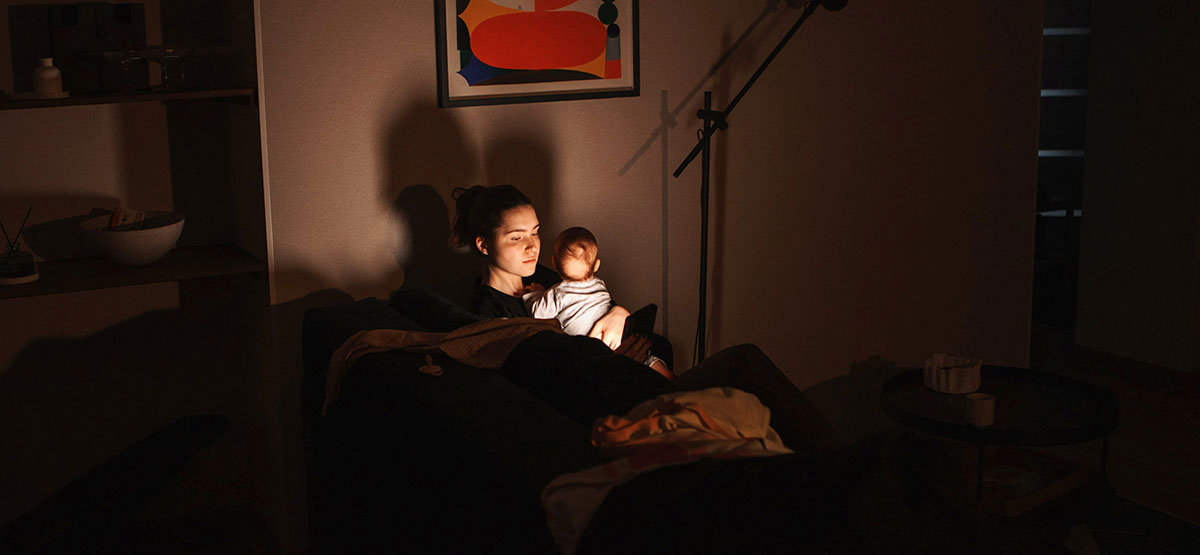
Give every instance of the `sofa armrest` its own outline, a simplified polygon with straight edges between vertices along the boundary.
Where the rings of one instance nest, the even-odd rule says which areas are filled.
[[[306,435],[311,433],[311,424],[319,420],[325,393],[327,371],[332,353],[353,334],[361,330],[378,329],[400,329],[423,330],[421,326],[394,310],[381,300],[372,297],[346,305],[312,308],[306,311],[303,318],[302,347],[304,374],[302,381],[302,406]]]

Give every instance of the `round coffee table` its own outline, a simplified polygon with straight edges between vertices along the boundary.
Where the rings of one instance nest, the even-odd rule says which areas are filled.
[[[922,369],[904,372],[889,379],[882,387],[880,405],[884,412],[900,423],[916,430],[938,436],[978,444],[977,496],[981,493],[984,449],[988,445],[1042,446],[1080,443],[1097,439],[1103,439],[1100,468],[1101,477],[1106,473],[1109,434],[1115,429],[1118,421],[1118,407],[1115,397],[1108,391],[1081,381],[1045,372],[1008,367],[984,366],[981,370],[981,385],[978,392],[992,394],[996,400],[994,425],[981,427],[970,424],[965,419],[966,395],[935,392],[924,386]]]

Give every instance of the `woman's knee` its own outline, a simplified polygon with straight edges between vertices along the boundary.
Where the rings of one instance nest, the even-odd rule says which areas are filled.
[[[692,390],[723,386],[736,387],[742,389],[755,382],[751,377],[760,372],[760,368],[775,368],[773,364],[755,344],[740,344],[722,350],[707,358],[691,369],[678,374],[677,384],[681,389]]]

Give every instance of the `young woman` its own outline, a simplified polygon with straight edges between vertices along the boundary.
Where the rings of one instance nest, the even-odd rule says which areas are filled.
[[[455,189],[456,215],[450,239],[459,246],[470,248],[485,260],[481,277],[474,285],[471,303],[472,312],[486,318],[531,316],[521,299],[532,282],[547,288],[559,282],[559,276],[551,270],[537,263],[541,249],[540,226],[536,212],[528,198],[513,185],[478,186]],[[650,347],[650,339],[641,337],[622,343],[625,319],[630,311],[615,304],[606,315],[596,322],[588,336],[601,340],[619,353],[634,357],[640,354],[643,360]]]
[[[589,336],[599,339],[634,362],[617,360],[594,363],[596,358],[613,357],[611,350],[575,344],[576,340],[591,344],[583,338],[540,334],[528,340],[511,355],[507,377],[586,426],[604,414],[618,414],[655,395],[670,390],[694,390],[722,386],[735,387],[755,394],[772,412],[771,424],[789,446],[799,451],[831,448],[841,442],[813,405],[757,347],[748,344],[726,348],[671,382],[641,364],[652,349],[650,338],[636,337],[621,341],[627,309],[615,306],[594,325]],[[486,318],[530,316],[520,297],[531,282],[550,288],[561,279],[553,270],[537,264],[541,246],[539,221],[530,200],[512,185],[455,189],[456,215],[450,239],[459,246],[469,247],[484,260],[482,275],[475,283],[471,305],[472,312]],[[656,338],[654,354],[669,361],[670,347],[664,338]],[[569,344],[591,353],[580,356],[562,345]],[[546,371],[563,365],[576,369],[571,372]]]

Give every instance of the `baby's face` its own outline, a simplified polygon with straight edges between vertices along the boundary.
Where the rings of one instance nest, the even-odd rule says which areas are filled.
[[[578,258],[572,257],[556,257],[557,269],[559,273],[564,279],[576,281],[582,280],[588,277],[592,270],[586,262]]]

